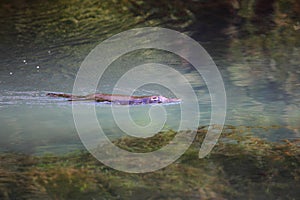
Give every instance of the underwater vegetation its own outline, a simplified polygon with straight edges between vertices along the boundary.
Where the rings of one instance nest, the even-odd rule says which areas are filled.
[[[152,173],[136,174],[125,173],[110,168],[102,164],[85,151],[75,152],[61,156],[46,154],[42,156],[33,156],[4,152],[0,154],[0,199],[255,199],[259,198],[268,199],[297,199],[300,194],[300,155],[299,140],[276,142],[269,142],[256,137],[251,132],[252,127],[242,127],[226,126],[217,144],[211,153],[205,159],[198,159],[198,152],[208,127],[199,127],[195,140],[188,150],[174,163],[165,168]],[[153,137],[145,139],[126,137],[115,140],[115,144],[124,149],[136,152],[152,151],[168,143],[175,136],[176,132],[172,131],[158,133]]]

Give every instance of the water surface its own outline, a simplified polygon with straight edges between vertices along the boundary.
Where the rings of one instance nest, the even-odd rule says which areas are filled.
[[[207,18],[196,12],[182,13],[175,11],[170,19],[169,13],[165,13],[160,10],[152,11],[143,15],[138,12],[123,0],[118,4],[111,4],[104,1],[75,1],[71,4],[67,1],[50,2],[46,1],[36,1],[19,3],[2,1],[1,5],[0,22],[0,123],[1,149],[5,150],[39,154],[46,152],[53,152],[57,153],[83,148],[76,132],[72,115],[72,104],[64,99],[52,99],[45,95],[48,91],[70,93],[78,70],[82,61],[93,48],[101,42],[114,34],[133,28],[148,26],[157,26],[171,28],[187,34],[200,43],[214,59],[222,75],[225,84],[228,101],[228,110],[226,124],[265,127],[280,127],[276,129],[255,132],[261,137],[270,140],[292,139],[299,138],[300,111],[299,107],[300,97],[299,87],[300,83],[299,57],[300,49],[299,30],[293,27],[283,28],[278,24],[273,25],[269,32],[252,23],[244,24],[224,20],[220,17],[213,15]],[[180,71],[191,83],[198,97],[201,110],[201,116],[200,125],[208,125],[210,117],[210,97],[204,82],[195,69],[183,60],[170,53],[152,50],[143,50],[122,57],[112,64],[99,84],[98,92],[111,93],[115,82],[128,68],[144,63],[157,62],[171,66]],[[109,105],[96,105],[97,114],[98,118],[106,132],[113,138],[121,134],[110,114]],[[168,120],[165,125],[165,129],[176,129],[178,125],[178,117],[180,110],[178,105],[164,105],[168,111]],[[145,125],[150,121],[147,112],[150,106],[135,106],[131,113],[136,122]],[[174,95],[165,88],[153,85],[148,85],[138,90],[136,94],[141,95],[161,94],[165,96]]]

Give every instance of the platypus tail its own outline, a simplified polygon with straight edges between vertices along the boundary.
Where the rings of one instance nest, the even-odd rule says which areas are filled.
[[[69,98],[73,98],[73,95],[69,94],[57,93],[48,93],[45,95],[52,97],[58,97]]]
[[[70,94],[58,93],[47,93],[46,96],[55,97],[69,98],[68,99],[68,101],[77,101],[86,100],[85,98],[84,100],[85,96],[74,95]]]

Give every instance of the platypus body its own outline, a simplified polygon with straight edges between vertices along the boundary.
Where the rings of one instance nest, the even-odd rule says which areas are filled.
[[[105,102],[123,105],[147,104],[173,103],[178,102],[182,101],[181,100],[177,98],[169,98],[162,96],[132,96],[113,94],[107,94],[101,93],[85,95],[85,96],[76,95],[59,93],[47,93],[47,96],[56,97],[68,98],[68,101],[82,101],[87,100],[99,102]]]

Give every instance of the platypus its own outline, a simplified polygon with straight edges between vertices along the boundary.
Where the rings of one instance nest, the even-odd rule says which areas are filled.
[[[167,103],[180,102],[181,100],[177,98],[168,98],[163,96],[157,95],[159,96],[131,96],[115,94],[108,94],[100,93],[85,95],[77,95],[58,93],[47,93],[47,96],[68,98],[68,101],[79,101],[90,100],[98,102],[105,102],[123,105],[147,104],[154,104]]]

